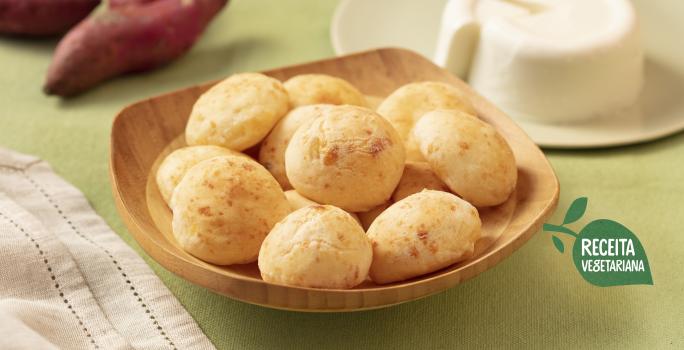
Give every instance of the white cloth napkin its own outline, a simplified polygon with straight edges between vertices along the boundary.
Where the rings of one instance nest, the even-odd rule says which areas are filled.
[[[213,346],[186,311],[142,259],[115,234],[93,210],[80,192],[56,175],[45,161],[0,148],[0,349],[213,349]]]

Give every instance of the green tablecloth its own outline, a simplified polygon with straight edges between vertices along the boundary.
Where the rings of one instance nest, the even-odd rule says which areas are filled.
[[[568,252],[561,256],[554,248],[547,233],[540,233],[510,258],[474,279],[438,295],[398,306],[374,311],[342,314],[309,314],[271,310],[221,297],[177,278],[147,257],[128,234],[114,208],[108,177],[109,132],[112,119],[122,107],[137,100],[188,85],[226,76],[233,72],[259,70],[332,56],[328,27],[336,1],[291,1],[236,0],[216,21],[191,53],[161,71],[118,79],[79,97],[64,101],[44,96],[40,89],[55,41],[0,38],[0,145],[40,156],[50,162],[58,173],[82,190],[95,208],[118,233],[145,258],[219,348],[365,348],[381,346],[391,348],[515,347],[558,348],[684,348],[684,256],[684,134],[646,144],[599,151],[546,151],[557,173],[562,187],[559,211],[552,220],[558,221],[574,197],[589,196],[588,219],[605,218],[615,219],[635,231],[648,252],[655,285],[601,288],[587,284],[575,270]]]

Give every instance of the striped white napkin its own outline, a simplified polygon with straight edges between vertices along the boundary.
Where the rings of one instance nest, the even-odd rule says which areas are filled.
[[[45,161],[0,148],[0,349],[214,349],[212,345],[194,321],[144,261],[114,233],[92,209],[80,192],[56,175]]]

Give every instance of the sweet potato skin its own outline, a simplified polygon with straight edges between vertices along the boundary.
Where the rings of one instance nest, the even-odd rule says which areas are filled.
[[[140,5],[156,1],[159,1],[157,0],[109,0],[108,3],[110,8],[114,8],[123,6],[134,5]]]
[[[78,94],[102,81],[124,73],[147,70],[164,64],[180,56],[189,50],[211,20],[225,5],[228,0],[157,0],[147,4],[122,6],[95,13],[80,23],[64,37],[58,45],[48,72],[44,90],[48,94],[67,96]]]
[[[66,32],[89,14],[100,2],[100,0],[0,0],[0,33],[17,35],[38,36],[47,36],[59,34]]]

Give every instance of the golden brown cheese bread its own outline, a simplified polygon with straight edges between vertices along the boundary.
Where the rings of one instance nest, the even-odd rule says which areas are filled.
[[[303,74],[292,77],[283,84],[288,93],[293,106],[299,106],[315,104],[352,105],[367,107],[367,103],[362,93],[355,87],[345,80],[335,77],[323,74]]]
[[[218,83],[201,95],[194,105],[185,132],[186,142],[190,145],[200,145],[205,144],[216,145],[239,151],[244,150],[259,143],[277,122],[281,118],[287,113],[290,107],[288,95],[280,81],[258,73],[241,73],[232,76]]]
[[[433,272],[468,258],[472,255],[475,243],[480,236],[481,224],[476,208],[453,194],[441,191],[424,190],[395,203],[379,215],[367,231],[367,235],[371,239],[373,248],[373,260],[370,270],[370,278],[377,283],[387,283],[400,281]]]
[[[285,156],[287,177],[294,188],[301,194],[319,203],[334,205],[351,212],[367,211],[389,199],[402,174],[405,160],[405,153],[403,145],[397,133],[387,121],[371,110],[353,106],[334,106],[324,111],[322,116],[302,125],[295,133],[286,150]]]
[[[170,206],[173,192],[175,188],[189,169],[201,161],[218,156],[231,155],[243,155],[241,153],[217,146],[206,145],[200,146],[193,146],[181,148],[174,151],[165,157],[158,169],[155,177],[157,185],[164,201]]]
[[[259,254],[258,263],[262,278],[267,282],[305,287],[320,288],[349,289],[357,285],[366,279],[372,258],[372,249],[369,239],[356,221],[346,212],[333,206],[325,205],[315,205],[302,208],[290,214],[277,224],[265,239]]]
[[[368,229],[376,218],[385,210],[391,205],[390,201],[381,204],[375,207],[370,210],[363,212],[358,212],[356,213],[364,230],[368,230]]]
[[[437,176],[431,169],[428,163],[422,162],[416,162],[408,161],[405,165],[403,174],[398,185],[393,194],[392,199],[395,202],[400,200],[412,194],[420,192],[424,189],[437,190],[449,192],[448,186],[441,180]]]
[[[285,191],[285,195],[293,211],[300,209],[307,206],[314,205],[321,205],[303,196],[294,190],[289,190]]]
[[[506,201],[516,186],[517,178],[516,160],[510,147],[503,137],[490,125],[469,114],[454,110],[437,110],[426,114],[416,123],[413,132],[422,154],[438,177],[446,183],[452,191],[477,207],[498,205]]]
[[[202,161],[190,169],[178,185],[174,193],[174,201],[172,227],[174,236],[181,247],[191,254],[205,261],[220,265],[241,264],[252,262],[256,260],[262,242],[273,226],[290,212],[290,207],[281,188],[269,172],[258,163],[245,157],[231,156],[221,156]]]
[[[285,195],[293,211],[300,209],[307,206],[316,205],[321,205],[303,196],[294,190],[289,190],[285,191]],[[354,213],[349,213],[354,219],[356,221],[361,224],[359,217]]]
[[[324,110],[328,109],[331,105],[318,104],[320,105],[310,105],[298,107],[292,110],[278,122],[268,135],[262,142],[259,152],[259,162],[269,170],[280,184],[284,190],[293,189],[287,177],[285,167],[285,151],[293,135],[300,126],[305,123],[321,116]]]
[[[416,143],[412,138],[411,131],[415,123],[427,112],[438,109],[452,109],[461,110],[476,116],[476,111],[468,99],[460,90],[453,86],[445,83],[428,81],[407,84],[401,87],[388,96],[377,108],[377,112],[388,120],[395,128],[405,143],[408,160],[419,161],[423,160]]]

